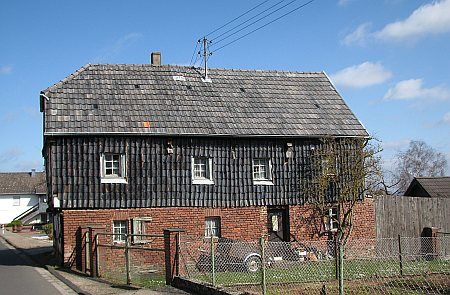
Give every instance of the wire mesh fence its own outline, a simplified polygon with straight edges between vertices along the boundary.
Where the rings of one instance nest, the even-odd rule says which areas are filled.
[[[263,239],[256,241],[235,241],[227,239],[209,239],[184,236],[180,246],[180,275],[216,286],[232,288],[256,294],[339,294],[339,262],[338,247],[343,247],[343,285],[345,294],[450,294],[450,258],[449,254],[450,237],[381,239],[350,240],[344,247],[334,241],[270,242]]]
[[[125,234],[97,233],[95,240],[95,247],[97,263],[97,275],[111,282],[118,284],[130,284],[147,287],[160,286],[165,284],[164,244],[163,235]]]

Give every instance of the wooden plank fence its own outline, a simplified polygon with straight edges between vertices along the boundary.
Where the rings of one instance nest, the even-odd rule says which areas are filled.
[[[375,196],[376,214],[376,224],[377,238],[394,238],[400,235],[403,237],[419,237],[424,227],[437,227],[439,232],[450,233],[450,198],[432,198],[420,197],[398,196]]]

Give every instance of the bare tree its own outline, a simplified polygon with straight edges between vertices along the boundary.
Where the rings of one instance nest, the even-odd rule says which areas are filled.
[[[339,284],[339,294],[343,294],[343,265],[344,249],[353,229],[354,209],[358,201],[362,200],[367,193],[379,191],[382,178],[380,151],[379,145],[372,144],[370,140],[362,138],[323,138],[320,144],[311,151],[309,164],[310,170],[309,176],[302,188],[307,198],[306,202],[314,205],[315,213],[322,217],[325,230],[329,232],[335,231],[335,236],[337,248],[337,261]]]
[[[383,175],[381,167],[381,159],[379,155],[381,148],[370,140],[362,138],[322,138],[321,143],[311,150],[308,178],[302,186],[308,203],[313,204],[315,214],[322,217],[324,231],[336,231],[336,238],[345,245],[352,231],[353,223],[354,208],[358,201],[363,199],[366,194],[372,194],[383,191]]]
[[[411,141],[407,150],[399,152],[397,155],[396,167],[394,171],[394,176],[398,183],[398,192],[404,193],[414,177],[425,177],[444,176],[447,166],[447,161],[445,157],[441,152],[437,151],[423,141]]]

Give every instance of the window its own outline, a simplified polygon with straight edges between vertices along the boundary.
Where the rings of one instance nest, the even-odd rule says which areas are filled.
[[[337,207],[333,207],[328,209],[328,213],[326,217],[326,225],[325,223],[326,230],[331,231],[336,231],[338,228],[339,216]]]
[[[212,237],[220,237],[220,218],[218,217],[207,217],[205,220],[205,237],[209,238]]]
[[[261,184],[272,185],[271,165],[271,161],[268,159],[254,159],[253,162],[253,176],[254,184]]]
[[[13,196],[13,206],[20,206],[20,196]]]
[[[125,234],[127,234],[127,221],[125,220],[117,220],[113,221],[113,242],[116,242],[121,243],[125,242]]]
[[[149,217],[141,217],[137,218],[133,218],[133,235],[145,235],[146,233],[146,223],[151,221],[152,219]],[[133,242],[136,243],[146,243],[147,241],[147,237],[143,236],[133,236]]]
[[[101,183],[126,183],[126,172],[125,155],[121,154],[103,154],[101,157]]]
[[[192,183],[195,184],[212,184],[214,183],[212,175],[212,159],[208,158],[200,157],[196,158],[192,158]]]

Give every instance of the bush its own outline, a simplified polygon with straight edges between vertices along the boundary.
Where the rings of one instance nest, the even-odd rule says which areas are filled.
[[[22,226],[22,221],[20,220],[14,220],[8,224],[7,223],[7,227],[20,226]]]
[[[53,234],[53,224],[49,223],[50,224],[46,224],[43,226],[43,230],[45,233],[46,234],[50,236]]]

